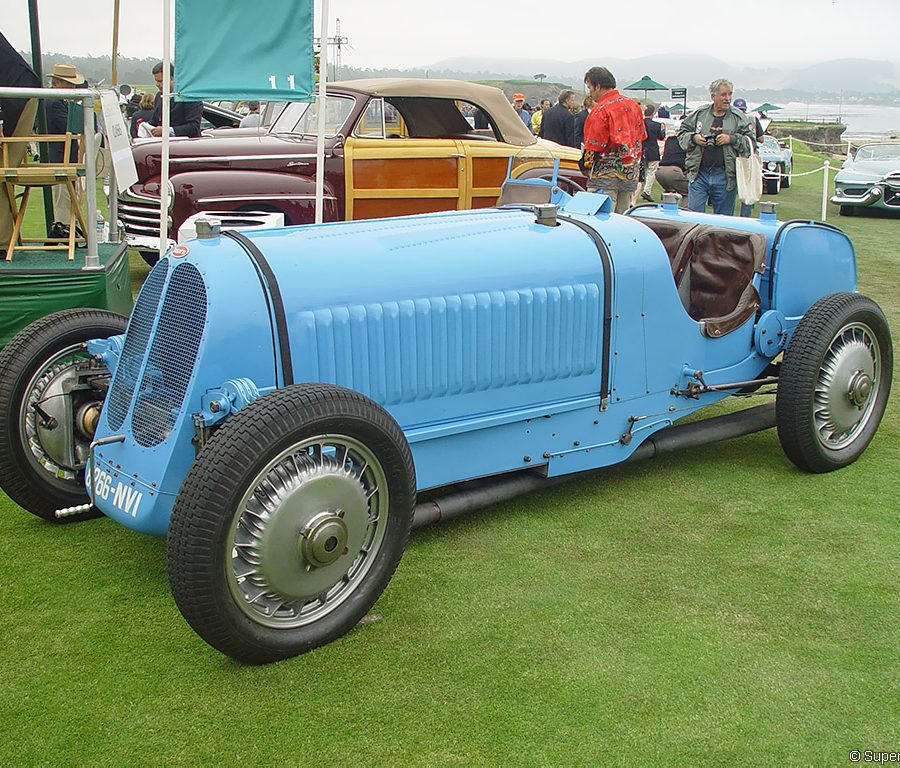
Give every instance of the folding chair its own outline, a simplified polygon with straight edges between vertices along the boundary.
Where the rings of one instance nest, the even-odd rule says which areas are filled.
[[[81,196],[79,180],[85,174],[83,135],[68,131],[64,134],[0,137],[0,179],[4,185],[6,201],[13,218],[12,232],[6,248],[6,261],[12,261],[15,250],[67,250],[69,262],[74,260],[74,252],[77,242],[85,243],[84,235],[77,237],[76,223],[84,234],[87,229],[81,210]],[[50,186],[63,184],[70,199],[69,234],[67,238],[55,237],[34,238],[21,236],[21,229],[32,188]],[[62,162],[55,163],[26,162],[21,165],[11,163],[12,147],[17,143],[61,141],[65,144]],[[79,149],[76,162],[70,159],[70,151],[73,141],[77,141]],[[16,185],[25,188],[19,197],[15,191]]]

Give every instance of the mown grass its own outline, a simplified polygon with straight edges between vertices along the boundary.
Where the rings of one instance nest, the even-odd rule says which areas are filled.
[[[900,580],[897,480],[900,463],[900,418],[893,404],[870,448],[854,466],[823,476],[804,475],[785,460],[773,431],[610,471],[414,534],[397,573],[367,623],[326,648],[263,669],[239,666],[205,646],[182,621],[167,591],[163,541],[132,533],[106,519],[62,527],[43,523],[0,496],[0,607],[5,623],[0,655],[0,764],[25,764],[496,765],[846,764],[850,749],[894,750],[900,742]],[[897,280],[899,220],[836,218],[858,247],[861,289],[881,302],[895,330],[900,326]],[[819,218],[821,175],[799,179],[778,197],[781,218]],[[821,165],[821,157],[797,148],[797,171]]]

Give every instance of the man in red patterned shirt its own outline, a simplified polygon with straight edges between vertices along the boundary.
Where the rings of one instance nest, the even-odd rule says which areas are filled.
[[[615,212],[622,213],[629,207],[638,185],[642,142],[647,136],[641,107],[633,100],[617,92],[615,78],[609,70],[603,67],[593,67],[585,73],[584,82],[595,104],[586,120],[584,130],[584,162],[589,191],[602,191],[612,199]]]

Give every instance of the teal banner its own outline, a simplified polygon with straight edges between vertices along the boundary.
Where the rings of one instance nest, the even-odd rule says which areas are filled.
[[[177,101],[235,99],[308,101],[314,99],[313,30],[313,0],[175,0],[175,67],[174,92]]]

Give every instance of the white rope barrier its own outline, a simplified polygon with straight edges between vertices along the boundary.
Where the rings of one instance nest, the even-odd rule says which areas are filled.
[[[820,142],[809,140],[801,140],[804,144],[809,145],[821,146],[826,147],[843,147],[850,142],[830,143]]]
[[[827,220],[828,189],[830,179],[829,172],[832,171],[838,172],[839,168],[832,168],[829,161],[825,160],[822,166],[806,172],[785,174],[781,173],[777,174],[782,178],[788,178],[792,179],[822,173],[823,175],[822,195],[821,218],[823,222]]]
[[[809,140],[803,140],[797,139],[807,145],[811,145],[827,147],[843,147],[852,144],[858,148],[872,144],[896,144],[900,143],[896,141],[884,141],[860,139],[858,142],[851,139],[846,140],[839,143],[828,143]],[[793,136],[788,137],[793,139]]]
[[[792,179],[812,175],[821,172],[825,166],[822,166],[806,172],[792,173],[788,174],[782,173],[778,174],[783,178],[788,178]],[[830,165],[826,160],[825,165]]]

